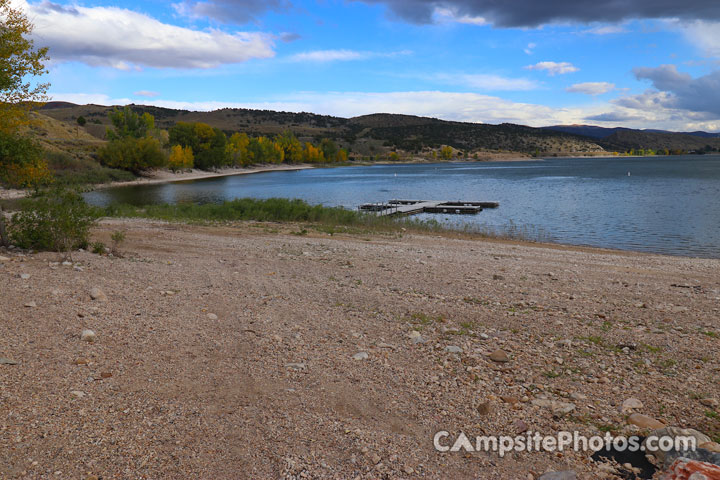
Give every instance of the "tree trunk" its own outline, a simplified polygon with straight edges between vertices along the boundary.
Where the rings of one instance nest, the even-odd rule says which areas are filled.
[[[9,247],[10,243],[7,233],[5,219],[4,210],[1,204],[0,206],[0,246]]]

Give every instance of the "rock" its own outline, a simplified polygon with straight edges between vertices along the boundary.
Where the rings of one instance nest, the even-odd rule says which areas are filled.
[[[382,458],[377,454],[376,453],[371,456],[371,460],[374,465],[376,465],[381,462]]]
[[[720,479],[720,466],[704,462],[701,462],[684,458],[678,458],[659,479],[661,480],[716,480]]]
[[[36,302],[32,301],[24,304],[24,307],[29,308],[33,308],[37,307],[37,306]]]
[[[216,314],[212,313],[208,313],[207,316],[208,319],[211,320],[218,320],[218,316]]]
[[[489,357],[492,361],[500,363],[505,363],[510,361],[509,357],[505,351],[501,350],[496,350],[489,355]]]
[[[76,365],[87,365],[89,364],[89,360],[87,358],[83,357],[79,357],[74,360],[76,361],[72,362]]]
[[[716,407],[720,406],[720,402],[715,398],[704,398],[700,400],[701,404],[707,407],[714,408],[718,408]]]
[[[369,356],[367,352],[358,352],[352,356],[353,359],[358,361],[365,360],[369,358]]]
[[[477,408],[478,413],[481,415],[487,415],[491,413],[492,409],[492,407],[491,402],[487,401],[480,403]]]
[[[20,279],[27,280],[31,277],[31,275],[26,273],[21,273],[19,276]]]
[[[0,256],[0,262],[9,262],[11,259],[7,257],[3,256]]]
[[[570,394],[570,398],[576,400],[587,400],[588,396],[578,392],[574,392]]]
[[[544,474],[539,477],[538,476],[538,480],[577,480],[577,476],[575,472],[570,470],[570,471],[549,472]]]
[[[92,300],[104,302],[108,300],[104,292],[97,287],[95,287],[90,290],[89,294]]]
[[[521,434],[529,430],[529,427],[524,421],[520,420],[516,420],[513,424],[515,431],[517,435]]]
[[[564,415],[574,410],[576,407],[574,404],[570,403],[547,399],[535,399],[531,401],[531,404],[537,406],[550,409],[553,415],[560,416]]]
[[[462,354],[463,353],[463,349],[458,346],[450,345],[445,347],[444,351],[448,353]]]
[[[413,474],[415,472],[413,468],[409,466],[405,466],[403,469],[404,473],[405,473],[409,475]]]
[[[712,442],[706,442],[702,444],[699,445],[699,447],[714,453],[720,453],[720,444],[715,442],[710,441]]]
[[[519,398],[512,396],[501,396],[500,398],[504,401],[502,402],[508,403],[512,405],[519,403]]]
[[[94,343],[96,339],[96,335],[94,331],[87,329],[86,329],[81,332],[81,340],[90,343]]]
[[[630,413],[636,410],[643,408],[643,403],[639,400],[635,398],[627,398],[622,404],[621,409],[621,413]]]
[[[492,278],[493,278],[493,280],[499,281],[504,280],[504,277],[502,275],[494,274]]]
[[[665,437],[673,438],[680,437],[692,437],[696,439],[696,445],[700,445],[711,441],[710,437],[694,429],[685,429],[671,426],[655,430],[648,436],[660,438]],[[663,451],[660,449],[653,450],[646,444],[647,440],[642,443],[646,453],[652,462],[660,466],[668,466],[679,456],[684,456],[690,452],[672,450],[668,452]]]
[[[629,416],[627,420],[629,424],[635,425],[641,428],[654,429],[654,430],[664,428],[665,424],[649,416],[637,413],[634,413]]]
[[[8,358],[0,358],[0,365],[17,365],[20,363],[16,361]]]
[[[413,344],[418,344],[425,343],[426,341],[419,331],[415,330],[412,330],[408,335],[408,336],[411,340]]]
[[[101,378],[104,379],[110,378],[112,377],[112,373],[110,372],[101,372],[100,375]]]
[[[71,394],[72,395],[78,398],[82,398],[86,395],[84,392],[76,390],[74,390],[70,392]]]
[[[305,363],[287,363],[285,366],[286,369],[297,371],[305,371],[307,367]]]

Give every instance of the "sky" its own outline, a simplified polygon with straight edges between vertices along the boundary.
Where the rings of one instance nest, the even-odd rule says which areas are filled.
[[[53,100],[110,105],[133,103],[194,110],[210,110],[229,107],[317,113],[347,117],[382,112],[429,116],[443,119],[496,124],[506,122],[537,126],[574,124],[687,131],[720,131],[720,4],[719,0],[370,0],[128,0],[43,1],[13,0],[35,24],[35,45],[49,47],[49,94]]]

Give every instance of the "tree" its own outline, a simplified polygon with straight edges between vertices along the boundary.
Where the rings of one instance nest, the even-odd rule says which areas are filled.
[[[84,116],[79,116],[76,121],[78,125],[78,126],[82,127],[86,125],[87,121]]]
[[[30,122],[29,111],[46,99],[45,94],[50,85],[42,83],[33,83],[33,79],[46,73],[43,61],[47,61],[47,48],[36,49],[32,40],[28,38],[34,28],[22,11],[12,7],[10,0],[0,0],[0,180],[14,186],[27,187],[43,183],[51,177],[46,164],[42,159],[41,150],[34,141],[18,136],[18,128]]]
[[[102,163],[107,166],[131,171],[136,174],[138,174],[145,170],[162,167],[166,164],[166,158],[159,141],[155,138],[151,137],[147,137],[138,139],[129,137],[111,141],[99,151],[99,158]]]
[[[117,108],[110,112],[109,117],[113,125],[114,129],[107,128],[107,137],[111,140],[116,140],[124,138],[135,138],[137,139],[146,137],[152,134],[155,128],[154,117],[148,113],[144,113],[142,116],[132,110],[130,107],[126,106],[121,110]]]
[[[171,151],[168,162],[168,166],[174,171],[188,169],[192,169],[194,164],[194,159],[192,149],[189,147],[183,147],[179,145],[174,145],[171,149]]]
[[[46,100],[45,94],[50,85],[46,83],[34,84],[29,79],[48,73],[43,63],[47,60],[47,48],[36,49],[32,40],[27,38],[33,30],[33,26],[22,11],[12,7],[10,0],[0,0],[0,130],[7,132],[14,132],[19,126],[27,123],[30,110]]]

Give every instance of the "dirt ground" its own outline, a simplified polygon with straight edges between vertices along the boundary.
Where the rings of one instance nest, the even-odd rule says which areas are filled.
[[[588,435],[637,432],[619,408],[631,396],[643,404],[635,410],[671,425],[696,428],[718,439],[720,418],[712,402],[720,393],[720,261],[660,256],[433,235],[361,233],[337,235],[273,224],[203,227],[134,220],[103,222],[94,235],[108,243],[113,230],[127,231],[122,258],[75,252],[72,264],[58,263],[58,254],[0,251],[0,478],[266,479],[289,478],[338,478],[529,479],[548,471],[574,470],[581,479],[616,478],[608,468],[599,468],[585,452],[515,452],[500,458],[495,452],[437,452],[432,444],[436,431],[476,435],[512,435],[527,430],[550,436],[567,429]],[[507,354],[508,362],[495,362],[488,355],[499,349]],[[94,343],[81,340],[84,328],[96,333]]]

